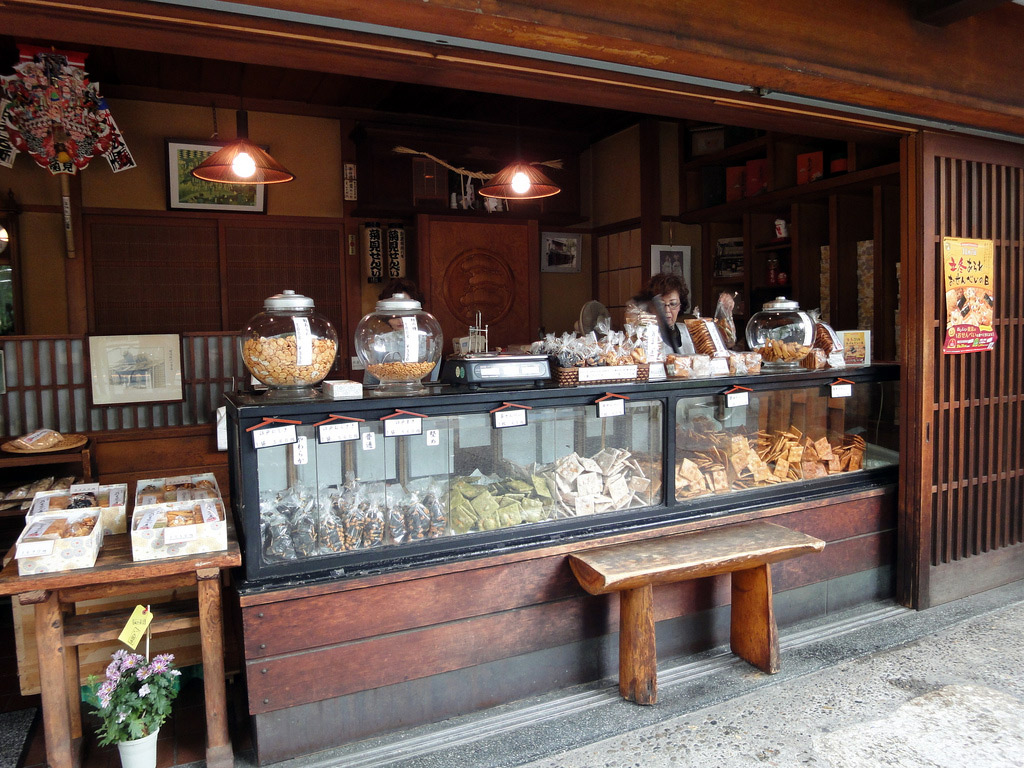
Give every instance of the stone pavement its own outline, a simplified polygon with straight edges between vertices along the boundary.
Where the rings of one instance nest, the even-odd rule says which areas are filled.
[[[659,664],[659,705],[641,708],[619,698],[615,679],[573,689],[279,764],[274,768],[378,768],[626,768],[792,766],[823,768],[1021,768],[1024,758],[1024,581],[918,613],[885,602],[782,629],[782,672],[767,676],[721,649]]]

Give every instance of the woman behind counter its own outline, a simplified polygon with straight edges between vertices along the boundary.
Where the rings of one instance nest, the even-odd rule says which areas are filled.
[[[696,353],[691,340],[683,324],[677,322],[679,315],[689,310],[689,291],[684,279],[674,274],[662,272],[652,276],[645,290],[632,299],[631,303],[642,310],[657,313],[655,297],[659,299],[664,311],[667,328],[662,328],[663,354],[681,354],[688,355]],[[670,338],[665,338],[667,329]]]

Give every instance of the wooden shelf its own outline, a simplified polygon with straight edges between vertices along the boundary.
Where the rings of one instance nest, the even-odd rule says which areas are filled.
[[[747,160],[765,156],[767,151],[769,137],[765,135],[726,148],[720,151],[696,157],[685,162],[682,166],[682,171],[695,170],[712,165],[737,165]],[[778,140],[776,136],[773,140]]]
[[[792,246],[791,240],[787,239],[776,243],[767,243],[755,246],[754,251],[759,253],[768,252],[775,252],[789,250]]]
[[[676,218],[680,223],[697,224],[739,218],[746,213],[771,210],[797,202],[807,202],[823,198],[836,191],[850,192],[862,189],[866,190],[883,180],[889,178],[898,184],[899,162],[840,175],[802,185],[772,191],[756,196],[711,207],[686,211]]]

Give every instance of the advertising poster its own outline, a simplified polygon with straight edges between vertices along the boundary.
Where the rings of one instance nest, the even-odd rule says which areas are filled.
[[[993,240],[950,238],[946,237],[942,243],[942,253],[946,316],[946,330],[943,351],[946,355],[993,350],[997,336],[994,329],[994,305]]]

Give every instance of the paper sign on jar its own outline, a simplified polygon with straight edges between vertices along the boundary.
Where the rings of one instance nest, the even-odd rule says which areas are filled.
[[[419,362],[419,337],[417,320],[415,316],[404,316],[401,318],[404,331],[404,362],[408,362],[412,363]]]
[[[255,448],[258,449],[295,443],[298,439],[296,434],[295,425],[290,424],[284,426],[260,429],[253,432],[253,443]]]
[[[359,422],[354,422],[326,424],[319,427],[319,442],[322,444],[358,440],[360,436]]]
[[[611,398],[597,402],[597,414],[599,418],[605,418],[624,415],[625,409],[625,400],[618,398]]]
[[[396,418],[390,419],[384,422],[384,431],[385,437],[392,437],[418,435],[422,433],[422,419],[416,417],[402,419]]]
[[[830,385],[831,393],[831,398],[843,398],[852,396],[852,384],[847,382],[838,382]]]
[[[726,407],[737,407],[749,405],[749,392],[744,390],[725,393],[725,403]]]
[[[525,426],[527,423],[527,413],[526,409],[513,408],[496,411],[492,414],[493,420],[493,428],[498,429],[520,426]]]
[[[293,447],[292,453],[293,465],[303,465],[307,464],[309,459],[307,445],[307,438],[303,436],[299,436]]]
[[[140,641],[145,634],[153,619],[153,615],[152,611],[141,605],[137,605],[132,613],[118,638],[118,640],[134,650],[136,649]]]

